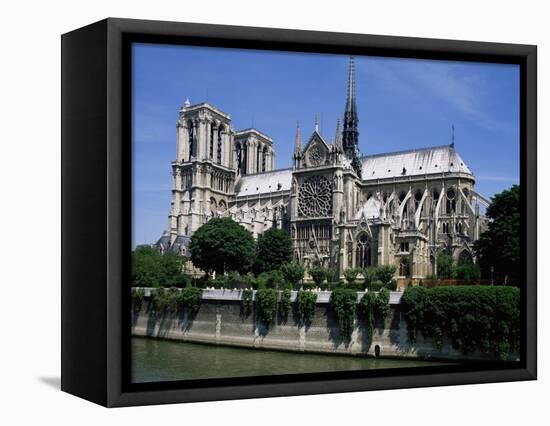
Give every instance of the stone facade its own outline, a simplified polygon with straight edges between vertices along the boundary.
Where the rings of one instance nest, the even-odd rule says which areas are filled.
[[[156,244],[161,251],[171,250],[186,256],[191,234],[212,217],[230,217],[244,226],[256,237],[273,226],[289,231],[293,243],[295,259],[307,266],[317,264],[338,268],[341,274],[346,268],[382,265],[396,265],[398,278],[423,278],[436,273],[436,257],[441,252],[449,253],[458,261],[476,261],[471,247],[486,223],[479,206],[487,206],[489,201],[475,191],[475,177],[452,144],[370,156],[360,156],[353,57],[350,61],[348,89],[342,129],[338,120],[334,141],[330,142],[320,133],[317,121],[311,135],[304,143],[297,125],[292,168],[275,170],[275,152],[273,140],[258,129],[234,130],[230,116],[207,103],[192,105],[187,101],[180,111],[177,126],[177,143],[176,160],[172,163],[173,177],[172,201],[169,216],[169,228]]]

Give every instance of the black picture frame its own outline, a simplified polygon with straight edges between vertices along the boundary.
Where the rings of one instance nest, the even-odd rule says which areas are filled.
[[[61,384],[62,390],[108,407],[183,402],[326,393],[527,380],[537,378],[536,337],[537,252],[536,248],[537,46],[526,45],[337,33],[152,21],[110,18],[62,35],[62,371]],[[518,364],[473,365],[433,370],[421,368],[388,371],[279,376],[253,378],[131,384],[129,380],[129,294],[125,293],[129,270],[131,215],[130,106],[131,86],[129,45],[135,41],[143,42],[257,49],[350,54],[520,64],[520,175],[522,206],[522,251],[525,282],[521,289],[522,311],[522,343],[521,360]]]

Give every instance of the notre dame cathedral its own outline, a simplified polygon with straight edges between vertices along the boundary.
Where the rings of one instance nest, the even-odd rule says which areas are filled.
[[[192,234],[212,217],[230,217],[250,231],[255,237],[271,227],[282,228],[290,233],[296,260],[307,266],[317,264],[339,268],[341,274],[346,268],[382,265],[396,265],[398,278],[422,278],[437,273],[436,258],[440,252],[449,253],[458,262],[476,261],[471,247],[484,228],[485,218],[480,212],[480,205],[487,206],[489,201],[474,191],[475,177],[454,148],[454,134],[452,144],[361,157],[359,150],[358,114],[356,104],[354,60],[350,58],[348,87],[342,126],[338,120],[333,144],[320,133],[317,121],[312,135],[302,141],[299,125],[296,130],[292,168],[275,169],[275,142],[266,134],[253,128],[236,131],[232,126],[230,115],[207,103],[192,105],[187,100],[181,109],[177,123],[177,158],[172,162],[173,186],[168,229],[156,244],[161,252],[172,251],[188,257],[187,247]]]

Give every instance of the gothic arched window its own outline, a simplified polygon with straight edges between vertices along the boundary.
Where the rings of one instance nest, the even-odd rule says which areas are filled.
[[[193,155],[194,145],[194,130],[193,123],[189,121],[188,126],[189,146],[189,160],[190,162]]]
[[[241,144],[237,142],[235,150],[236,152],[237,167],[237,172],[240,173],[241,169],[241,153],[242,155]]]
[[[410,274],[410,267],[409,258],[407,257],[403,257],[400,262],[399,268],[399,272],[401,276],[403,276],[408,277]]]
[[[210,134],[209,153],[209,158],[212,159],[213,159],[214,148],[215,130],[213,126],[211,124],[210,126]]]
[[[446,195],[447,197],[446,208],[447,206],[447,214],[452,214],[456,212],[456,194],[454,189],[453,188],[449,188]]]
[[[369,238],[367,234],[361,234],[357,242],[356,257],[356,266],[362,268],[372,266],[372,259],[370,242]]]
[[[220,164],[221,164],[222,156],[222,130],[221,125],[218,129],[217,136],[217,163]]]
[[[264,148],[262,154],[262,172],[265,172],[266,170],[266,162],[267,152],[267,148]]]

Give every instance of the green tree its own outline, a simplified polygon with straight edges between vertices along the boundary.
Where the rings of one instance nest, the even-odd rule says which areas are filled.
[[[292,257],[292,246],[290,237],[287,232],[277,228],[271,228],[258,236],[256,258],[254,269],[256,273],[266,272],[281,268],[282,265],[291,261]]]
[[[183,286],[188,282],[188,278],[182,273],[183,262],[182,258],[171,252],[162,255],[157,249],[147,246],[139,246],[132,252],[131,279],[132,286],[151,287],[156,287]]]
[[[466,263],[461,265],[457,265],[455,269],[455,274],[457,279],[466,281],[470,283],[474,283],[480,279],[480,269],[478,264]]]
[[[252,265],[255,251],[255,243],[251,233],[230,218],[213,218],[203,225],[193,234],[189,247],[193,264],[208,274],[215,272],[221,275],[228,271],[236,271],[242,273],[248,271]]]
[[[284,276],[286,281],[294,287],[298,286],[298,285],[302,280],[304,276],[305,269],[302,265],[297,262],[292,262],[281,265],[281,270]]]
[[[449,279],[453,277],[454,267],[454,262],[452,256],[445,253],[440,253],[437,257],[437,274],[438,278],[445,279]]]
[[[493,268],[495,279],[505,282],[510,281],[514,283],[519,283],[521,269],[520,260],[520,189],[519,185],[513,185],[510,189],[502,191],[494,196],[486,212],[486,216],[490,219],[487,230],[481,234],[480,239],[474,244],[483,276],[491,277],[491,267]]]
[[[375,272],[377,279],[381,281],[384,285],[384,286],[388,287],[392,286],[394,279],[394,275],[397,269],[394,265],[381,265],[377,267]]]
[[[322,267],[318,266],[314,266],[309,269],[309,273],[311,277],[317,286],[319,286],[325,281],[326,277],[326,270]]]

